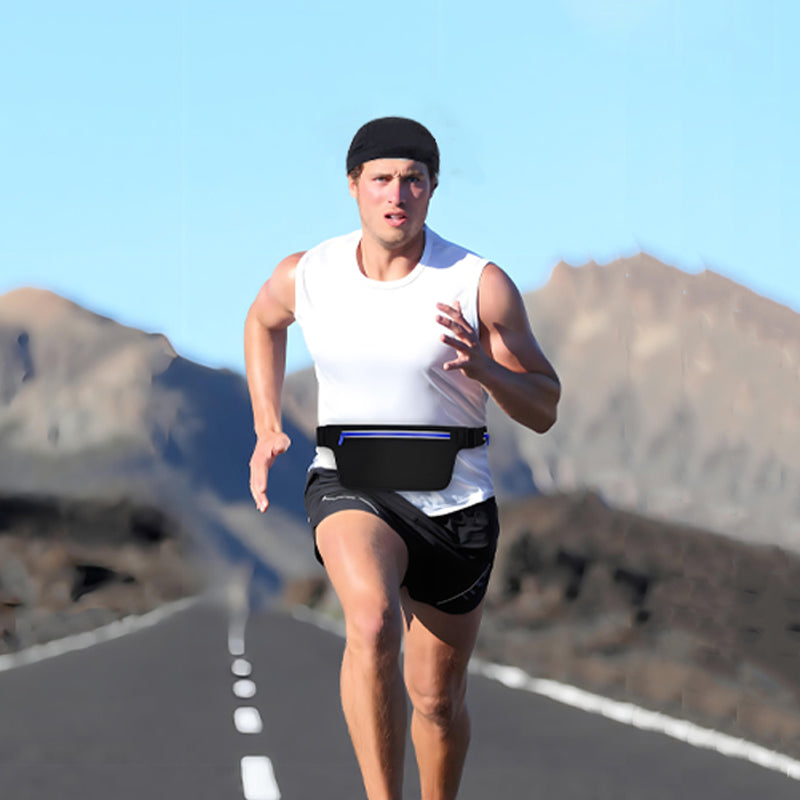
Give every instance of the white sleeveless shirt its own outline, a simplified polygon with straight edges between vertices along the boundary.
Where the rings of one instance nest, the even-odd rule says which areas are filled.
[[[319,387],[318,424],[410,424],[479,427],[485,424],[487,394],[481,385],[458,370],[444,371],[443,365],[457,356],[454,350],[439,339],[446,329],[436,322],[437,301],[452,305],[459,301],[465,318],[477,332],[479,326],[477,305],[479,280],[487,260],[447,241],[426,227],[424,252],[412,272],[400,280],[379,281],[368,278],[360,270],[356,255],[362,231],[327,240],[304,254],[297,263],[295,313],[314,363]],[[451,483],[442,491],[400,493],[430,517],[448,513],[487,499],[494,494],[488,462],[487,446],[459,450]],[[320,446],[311,467],[337,468],[332,450]]]

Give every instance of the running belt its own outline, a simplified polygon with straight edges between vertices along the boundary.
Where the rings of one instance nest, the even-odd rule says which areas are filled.
[[[475,428],[452,426],[374,425],[330,425],[317,427],[317,444],[331,449],[334,454],[341,483],[349,488],[389,489],[411,491],[443,490],[450,482],[457,453],[460,449],[476,447],[488,443],[489,438],[485,427]]]

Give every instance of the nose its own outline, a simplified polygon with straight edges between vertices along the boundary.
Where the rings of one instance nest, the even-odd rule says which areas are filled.
[[[401,205],[404,199],[403,182],[398,179],[393,179],[388,186],[388,200],[395,205]]]

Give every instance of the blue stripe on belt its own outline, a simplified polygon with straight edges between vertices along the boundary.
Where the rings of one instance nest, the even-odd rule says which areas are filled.
[[[338,443],[340,446],[346,438],[405,438],[428,439],[443,439],[450,440],[451,434],[445,431],[403,431],[387,429],[388,430],[364,431],[341,431]]]

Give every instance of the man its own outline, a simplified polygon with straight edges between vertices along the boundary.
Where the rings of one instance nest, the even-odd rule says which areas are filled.
[[[498,266],[440,238],[425,225],[429,202],[438,182],[439,152],[432,134],[416,121],[393,117],[370,121],[355,134],[347,157],[348,187],[358,206],[362,229],[282,260],[258,294],[245,324],[245,357],[257,438],[251,461],[251,492],[259,510],[267,510],[267,472],[291,444],[281,428],[280,398],[285,366],[286,329],[297,318],[315,363],[319,386],[319,444],[306,487],[306,505],[315,534],[316,551],[341,602],[347,630],[341,673],[341,702],[369,800],[401,800],[407,690],[412,706],[411,731],[424,800],[455,799],[471,734],[465,699],[468,662],[475,643],[497,539],[497,514],[482,431],[487,394],[514,420],[540,433],[555,423],[560,381],[534,338],[518,288]],[[447,469],[446,486],[408,489],[416,465],[421,472],[438,459],[422,441],[462,436],[464,444]],[[410,476],[396,477],[397,486],[369,486],[370,472],[395,469],[390,454],[402,438],[411,436]],[[372,463],[360,476],[344,478],[344,455],[361,438]],[[402,674],[398,657],[405,638]]]

